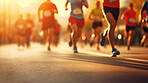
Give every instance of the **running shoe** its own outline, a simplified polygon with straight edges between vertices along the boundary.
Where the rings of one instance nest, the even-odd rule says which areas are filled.
[[[130,46],[128,46],[127,50],[128,48],[128,52],[130,50]]]
[[[90,41],[90,47],[94,46],[93,45],[93,41]]]
[[[97,46],[97,50],[100,50],[99,46]]]
[[[78,53],[77,48],[75,45],[74,49],[74,53]]]
[[[70,39],[69,44],[70,48],[72,45],[72,39],[70,34]]]
[[[100,41],[101,46],[104,46],[105,44],[105,37],[103,37],[103,33],[101,33],[101,43]]]
[[[50,51],[51,51],[51,48],[48,46],[47,50]]]
[[[120,52],[114,48],[113,47],[112,53],[112,57],[115,57],[120,54]]]

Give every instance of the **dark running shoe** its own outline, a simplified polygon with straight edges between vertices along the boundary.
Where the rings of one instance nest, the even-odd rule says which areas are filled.
[[[101,46],[104,46],[105,44],[105,37],[103,37],[103,33],[101,33],[101,43],[100,41]]]
[[[74,53],[78,53],[76,45],[73,50],[74,50]]]
[[[114,48],[113,47],[112,53],[112,57],[115,57],[120,54],[120,52]]]

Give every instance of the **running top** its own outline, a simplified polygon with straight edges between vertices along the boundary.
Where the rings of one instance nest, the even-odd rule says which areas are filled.
[[[142,13],[145,9],[147,16],[147,21],[148,19],[148,1],[145,1],[142,7]]]
[[[17,31],[18,32],[16,33],[25,34],[26,29],[25,26],[25,21],[20,19],[16,21],[15,24]]]
[[[114,8],[119,8],[120,6],[120,1],[118,0],[103,0],[103,6]]]
[[[90,15],[92,15],[93,19],[97,20],[98,22],[102,22],[103,16],[102,9],[101,8],[97,9],[99,8],[95,8],[91,10]]]
[[[44,2],[44,3],[40,5],[39,10],[43,10],[43,21],[46,20],[54,20],[54,11],[57,11],[57,8],[55,4],[50,2],[51,3],[47,2]]]
[[[27,19],[26,22],[26,27],[28,28],[32,28],[34,25],[34,23],[32,19]]]
[[[84,18],[82,7],[83,5],[79,2],[76,0],[68,0],[66,1],[71,3],[71,11],[70,16],[75,18],[82,19]],[[80,0],[83,2],[87,2],[87,0]]]
[[[136,12],[133,10],[128,10],[123,13],[123,14],[125,17],[125,25],[130,26],[136,26]]]
[[[147,19],[147,15],[146,11],[143,11],[142,15],[143,13],[143,18],[142,16],[143,19]]]
[[[144,20],[142,22],[143,27],[147,27],[147,18],[146,11],[143,11],[142,15],[143,14],[142,20],[143,18]]]

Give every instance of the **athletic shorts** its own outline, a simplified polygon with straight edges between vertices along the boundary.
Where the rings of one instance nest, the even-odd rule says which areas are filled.
[[[92,27],[94,29],[96,29],[98,27],[102,27],[102,22],[93,22]]]
[[[71,25],[76,24],[77,24],[78,29],[79,28],[83,28],[84,26],[84,19],[80,19],[72,17],[69,18],[69,22]]]
[[[126,26],[126,32],[129,32],[131,30],[135,30],[135,26]]]
[[[50,20],[46,21],[43,21],[42,24],[42,30],[48,30],[50,28],[55,28],[56,27],[56,23],[55,20]]]
[[[116,21],[118,20],[119,14],[119,8],[113,8],[104,6],[103,9],[105,14],[110,13],[111,13]]]
[[[147,33],[148,33],[148,28],[147,27],[143,27],[144,32]]]

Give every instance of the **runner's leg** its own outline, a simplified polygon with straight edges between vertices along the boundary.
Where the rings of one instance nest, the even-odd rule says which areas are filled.
[[[128,42],[127,47],[128,45],[128,50],[130,50],[130,46],[132,39],[132,35],[133,37],[134,30],[130,30],[128,36]]]
[[[106,13],[106,19],[108,23],[108,26],[109,26],[108,29],[105,30],[105,32],[104,32],[104,36],[106,36],[106,32],[108,34],[108,39],[112,49],[115,48],[114,31],[115,31],[115,28],[117,24],[117,21],[114,18],[111,13]],[[108,33],[107,32],[108,32]]]
[[[53,32],[54,28],[49,28],[49,32],[48,37],[49,35],[48,42],[48,49],[50,52],[51,49],[50,48],[53,38]]]

